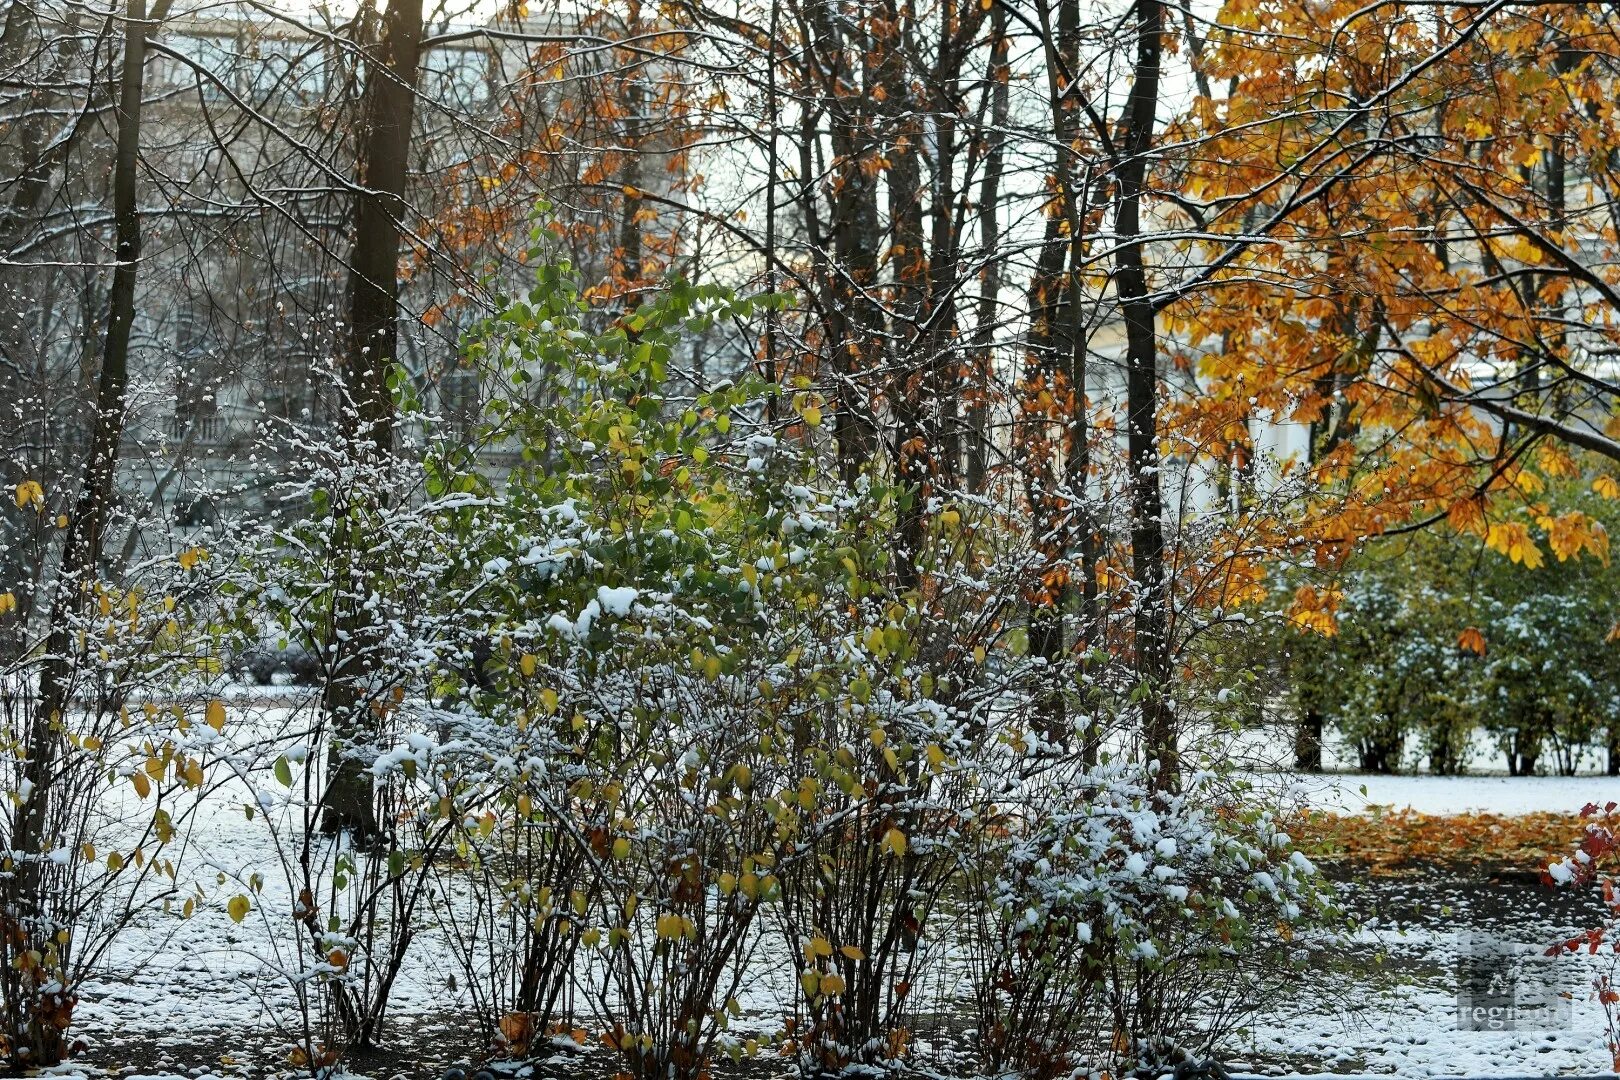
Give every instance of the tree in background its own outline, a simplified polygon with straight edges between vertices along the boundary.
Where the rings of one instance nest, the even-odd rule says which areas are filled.
[[[1614,734],[1620,727],[1620,656],[1617,652],[1616,572],[1607,559],[1575,558],[1517,563],[1478,540],[1463,541],[1439,532],[1427,531],[1372,541],[1330,580],[1299,586],[1294,605],[1272,624],[1286,697],[1298,728],[1298,767],[1320,768],[1320,738],[1328,725],[1354,749],[1361,769],[1393,773],[1419,758],[1436,774],[1456,774],[1468,767],[1471,738],[1482,729],[1494,738],[1512,775],[1572,774],[1598,745],[1605,747],[1610,775],[1620,769]],[[1589,517],[1600,536],[1620,518],[1613,504],[1573,479],[1548,494]],[[1530,537],[1555,548],[1558,541],[1532,525]]]

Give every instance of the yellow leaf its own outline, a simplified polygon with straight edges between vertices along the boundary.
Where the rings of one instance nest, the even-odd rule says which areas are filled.
[[[1592,490],[1605,499],[1615,499],[1620,498],[1620,482],[1613,476],[1607,474],[1597,477],[1592,484]]]
[[[221,732],[226,722],[226,711],[223,702],[217,698],[208,703],[205,713],[205,721],[216,733]]]
[[[532,678],[537,670],[538,658],[532,654],[525,653],[520,657],[519,666],[522,676],[526,678]]]
[[[861,961],[865,959],[865,953],[858,947],[850,945],[841,947],[840,952],[846,957],[855,961]]]
[[[822,412],[820,408],[812,405],[805,408],[802,413],[805,423],[812,427],[816,427],[820,425],[822,421]]]
[[[841,976],[834,974],[822,975],[819,981],[819,989],[821,994],[829,996],[840,994],[845,991],[845,983]]]
[[[905,835],[896,828],[890,828],[884,835],[881,842],[882,847],[898,858],[905,855],[907,848],[907,841]]]
[[[244,895],[238,894],[230,899],[227,904],[227,911],[233,922],[241,924],[251,909],[251,901]]]
[[[145,773],[137,771],[132,774],[131,780],[138,797],[142,799],[147,798],[151,791],[151,785]]]
[[[631,850],[631,844],[629,840],[623,836],[614,840],[612,847],[612,852],[614,859],[623,860],[629,857]]]
[[[44,496],[42,487],[37,481],[26,480],[16,484],[14,498],[17,508],[23,509],[33,506],[43,508]]]

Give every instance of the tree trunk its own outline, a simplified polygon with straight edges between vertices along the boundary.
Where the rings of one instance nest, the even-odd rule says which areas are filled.
[[[622,142],[624,161],[620,174],[621,188],[624,198],[620,220],[617,246],[622,284],[629,287],[622,306],[627,312],[636,305],[635,289],[643,282],[643,228],[638,216],[641,205],[639,194],[643,187],[642,126],[648,96],[646,84],[638,72],[630,75],[624,89]],[[639,22],[639,5],[633,5],[629,25],[634,28]]]
[[[917,565],[924,542],[926,519],[925,505],[935,469],[933,430],[928,413],[939,404],[928,400],[929,336],[921,331],[929,317],[929,263],[924,251],[923,178],[919,157],[924,146],[920,104],[913,95],[898,42],[888,43],[882,64],[885,112],[891,130],[881,150],[890,162],[886,177],[894,264],[892,331],[887,338],[890,355],[883,357],[892,373],[886,388],[894,419],[892,455],[897,477],[908,498],[899,508],[894,549],[896,577],[903,590],[915,587],[919,581]],[[942,147],[948,137],[940,121],[935,133]]]
[[[359,185],[348,285],[350,319],[345,371],[346,386],[352,398],[346,413],[349,444],[357,458],[386,455],[393,449],[394,421],[389,375],[398,353],[398,265],[407,204],[405,198],[423,24],[421,0],[390,0],[383,16],[380,40],[366,49],[366,75],[358,167]],[[366,838],[378,832],[370,777],[365,762],[353,752],[373,727],[363,686],[373,674],[367,653],[367,615],[338,599],[329,624],[341,652],[330,675],[323,705],[335,736],[328,753],[328,782],[323,798],[322,829],[327,832],[350,831]],[[355,567],[350,579],[363,581],[381,568]],[[352,558],[358,545],[345,542],[338,559]]]
[[[1076,133],[1065,98],[1065,76],[1077,63],[1079,14],[1075,0],[1060,0],[1055,17],[1046,3],[1037,8],[1046,48],[1048,105],[1056,148],[1051,168],[1059,205],[1047,218],[1029,294],[1030,327],[1018,408],[1017,445],[1035,542],[1043,558],[1029,587],[1030,611],[1028,633],[1031,653],[1044,659],[1046,687],[1038,704],[1038,722],[1046,738],[1064,744],[1070,735],[1065,695],[1070,675],[1065,662],[1071,651],[1064,620],[1073,595],[1072,566],[1077,508],[1071,486],[1077,465],[1073,454],[1084,453],[1084,394],[1072,384],[1076,356],[1085,347],[1076,335],[1081,322],[1071,306],[1076,294],[1072,286],[1079,240],[1071,145]],[[1075,422],[1081,425],[1082,437],[1078,444],[1073,438]],[[1061,467],[1057,456],[1068,451]]]
[[[1296,724],[1294,745],[1295,767],[1298,771],[1312,772],[1322,772],[1322,746],[1324,731],[1324,718],[1319,710],[1306,708]]]
[[[1363,738],[1358,746],[1360,764],[1363,771],[1381,774],[1390,774],[1398,771],[1404,744],[1404,737],[1398,725],[1390,721],[1385,721],[1370,734]]]
[[[390,366],[399,354],[399,275],[400,239],[405,231],[405,180],[410,162],[411,130],[416,108],[416,73],[421,51],[421,0],[390,0],[382,19],[382,39],[366,48],[366,82],[360,136],[360,193],[355,206],[355,243],[348,259],[348,348],[344,363],[349,392],[356,397],[353,437],[370,440],[382,450],[391,449],[394,432],[394,407],[387,383]]]
[[[392,399],[387,383],[390,366],[398,356],[398,266],[406,208],[405,196],[422,32],[422,0],[390,0],[383,16],[382,39],[367,48],[362,124],[359,139],[358,181],[363,191],[357,198],[354,240],[348,267],[349,327],[345,372],[349,391],[354,397],[353,435],[357,442],[368,439],[385,452],[392,444]]]
[[[1006,58],[1006,12],[999,3],[992,8],[990,47],[993,55],[988,77],[992,80],[989,140],[979,198],[978,217],[983,264],[977,310],[972,369],[967,395],[966,486],[971,493],[983,493],[987,482],[989,438],[989,397],[993,379],[993,345],[998,315],[1001,274],[999,202],[1002,177],[1005,167],[1005,129],[1009,112],[1010,72]]]
[[[878,184],[869,167],[871,157],[881,151],[872,134],[873,119],[868,110],[876,104],[867,97],[846,92],[857,73],[851,69],[853,51],[844,37],[843,24],[826,5],[815,5],[806,12],[806,70],[816,72],[833,160],[824,167],[814,159],[820,136],[816,111],[802,110],[800,143],[801,209],[809,232],[825,323],[824,351],[831,352],[833,425],[840,480],[849,485],[872,463],[879,442],[866,380],[877,363],[886,328],[881,308],[871,297],[877,282],[881,233],[877,204]],[[818,228],[817,177],[831,177],[825,185],[831,192],[827,229]]]
[[[1166,791],[1178,784],[1177,736],[1169,698],[1172,668],[1160,460],[1157,444],[1157,349],[1154,307],[1148,297],[1141,224],[1141,203],[1158,102],[1163,28],[1162,0],[1137,0],[1135,73],[1127,103],[1123,156],[1115,170],[1118,189],[1116,285],[1126,329],[1127,448],[1131,481],[1132,571],[1135,583],[1134,628],[1136,671],[1140,681],[1143,737],[1147,757],[1158,762],[1157,785]]]
[[[41,895],[40,868],[62,731],[82,650],[75,647],[73,623],[88,603],[101,556],[124,425],[129,352],[142,239],[136,184],[142,114],[144,57],[149,26],[145,0],[128,0],[116,119],[118,128],[113,168],[114,266],[89,454],[80,479],[79,490],[62,539],[62,554],[40,679],[40,699],[28,733],[27,792],[15,809],[11,848],[21,856],[7,888],[5,909],[24,938],[13,945],[12,954],[50,951],[55,931]],[[65,1050],[65,1018],[59,1027],[47,1018],[71,1016],[71,1008],[58,1008],[71,989],[35,981],[50,974],[37,967],[26,970],[6,964],[7,1037],[12,1058],[35,1068],[60,1062]],[[169,2],[161,0],[151,21],[163,18]]]

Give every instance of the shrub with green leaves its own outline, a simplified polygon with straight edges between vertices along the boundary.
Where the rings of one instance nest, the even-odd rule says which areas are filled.
[[[1290,706],[1301,724],[1327,722],[1351,746],[1364,770],[1393,771],[1421,758],[1434,773],[1459,773],[1469,766],[1470,738],[1481,728],[1493,735],[1509,773],[1573,772],[1601,741],[1607,745],[1610,770],[1620,767],[1620,652],[1612,639],[1620,574],[1598,554],[1525,566],[1487,547],[1482,539],[1432,531],[1371,542],[1326,586],[1337,594],[1332,633],[1295,627],[1279,616],[1267,621],[1275,653],[1282,657]],[[1612,504],[1571,481],[1564,496],[1599,522],[1620,520]]]

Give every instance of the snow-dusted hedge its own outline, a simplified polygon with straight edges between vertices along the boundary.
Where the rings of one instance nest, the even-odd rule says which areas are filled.
[[[1049,1077],[1216,1051],[1220,1038],[1267,1001],[1265,990],[1284,967],[1280,955],[1295,928],[1318,925],[1333,909],[1314,867],[1267,811],[1249,806],[1217,773],[1195,773],[1172,795],[1154,790],[1151,768],[1118,761],[1019,785],[988,845],[986,870],[979,876],[977,1018],[986,1063],[993,1072]]]

